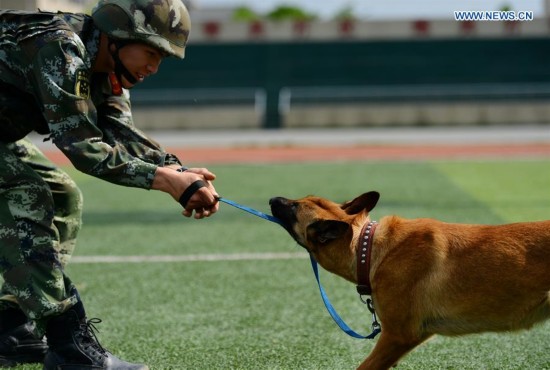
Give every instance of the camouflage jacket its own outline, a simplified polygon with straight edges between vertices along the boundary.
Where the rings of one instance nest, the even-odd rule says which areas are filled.
[[[35,12],[0,10],[0,89],[14,91],[0,109],[0,141],[9,142],[22,138],[32,131],[49,135],[53,142],[70,160],[75,167],[83,172],[120,185],[150,189],[156,167],[180,163],[176,157],[163,151],[161,147],[134,126],[130,108],[129,92],[125,90],[121,96],[113,95],[107,74],[92,73],[92,66],[99,49],[100,32],[94,25],[91,17],[82,14]],[[15,107],[29,107],[26,116]],[[13,108],[10,112],[9,98],[13,100]]]

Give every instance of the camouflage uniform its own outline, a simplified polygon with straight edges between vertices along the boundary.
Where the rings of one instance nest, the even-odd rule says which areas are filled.
[[[0,301],[0,310],[17,304],[28,317],[41,322],[44,318],[64,312],[78,301],[77,293],[63,268],[72,254],[80,225],[82,202],[80,191],[69,177],[52,163],[29,141],[23,138],[33,131],[46,135],[70,160],[75,167],[85,173],[119,185],[150,189],[157,167],[180,163],[176,157],[163,151],[159,145],[133,126],[128,91],[119,96],[113,95],[107,74],[93,73],[91,69],[98,51],[100,32],[88,15],[63,13],[0,11],[0,271],[4,279]]]

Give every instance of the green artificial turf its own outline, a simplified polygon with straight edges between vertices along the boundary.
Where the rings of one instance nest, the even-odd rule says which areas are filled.
[[[153,369],[354,369],[367,355],[376,341],[362,341],[347,336],[332,322],[321,301],[306,253],[302,257],[282,260],[110,263],[72,263],[67,272],[78,286],[90,317],[102,317],[99,336],[103,345],[124,359],[145,362]],[[482,162],[353,162],[347,163],[210,166],[217,175],[216,187],[220,195],[269,213],[268,201],[271,196],[300,197],[313,194],[339,201],[348,200],[365,191],[378,190],[382,196],[373,213],[374,220],[391,213],[407,217],[431,217],[450,222],[500,223],[550,218],[550,161],[507,161]],[[132,256],[217,254],[298,252],[302,250],[280,227],[223,204],[217,214],[206,220],[187,219],[180,215],[180,206],[164,194],[115,186],[69,170],[81,187],[85,197],[84,224],[75,256]],[[398,369],[550,369],[550,327],[548,323],[527,332],[512,334],[484,334],[453,338],[437,337],[416,349],[401,361]],[[354,285],[321,270],[323,285],[337,310],[353,329],[366,334],[370,333],[371,315],[358,299]],[[20,369],[39,369],[39,366],[21,366]]]

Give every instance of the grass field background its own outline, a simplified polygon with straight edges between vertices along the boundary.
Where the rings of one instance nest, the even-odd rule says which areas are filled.
[[[78,285],[89,316],[102,318],[99,336],[103,345],[124,359],[144,362],[154,369],[354,369],[364,358],[376,342],[349,338],[332,322],[321,301],[307,256],[303,252],[303,258],[243,261],[80,263],[69,264],[68,273]],[[431,217],[451,222],[496,224],[520,221],[550,219],[550,160],[506,161],[366,162],[209,166],[219,176],[214,185],[222,196],[267,212],[269,198],[277,195],[293,198],[313,194],[339,201],[348,200],[365,191],[378,190],[382,197],[372,214],[374,219],[393,213],[406,217]],[[179,206],[165,194],[118,187],[70,170],[85,195],[84,224],[75,256],[174,256],[218,254],[297,252],[301,250],[282,228],[223,204],[215,216],[204,221],[181,217]],[[510,334],[485,334],[453,338],[437,337],[412,352],[399,364],[399,369],[550,369],[550,327],[548,323],[529,331]],[[335,307],[353,329],[370,334],[371,317],[365,306],[359,302],[354,285],[321,270],[322,282]],[[41,367],[23,366],[29,370]]]

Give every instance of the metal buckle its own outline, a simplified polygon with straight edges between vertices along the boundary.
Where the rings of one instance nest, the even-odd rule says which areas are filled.
[[[375,312],[374,303],[371,297],[366,299],[361,295],[359,296],[361,301],[361,302],[367,305],[369,311],[371,312],[372,316],[372,326],[373,332],[381,329],[381,324],[377,321],[377,317]]]

